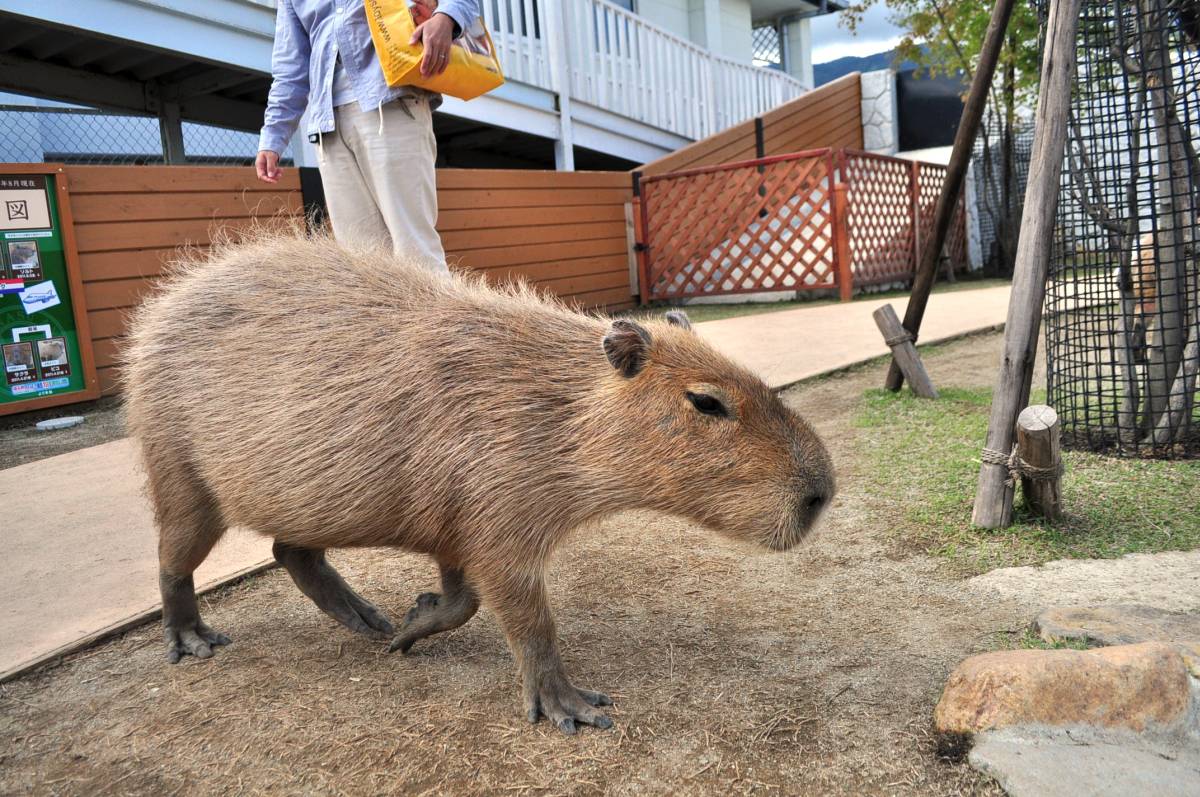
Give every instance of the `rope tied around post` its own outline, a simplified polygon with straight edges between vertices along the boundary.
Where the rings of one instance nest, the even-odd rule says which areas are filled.
[[[1008,470],[1009,476],[1005,483],[1010,487],[1014,487],[1019,479],[1024,478],[1034,481],[1051,481],[1061,478],[1065,471],[1064,465],[1061,460],[1049,467],[1043,467],[1032,465],[1021,458],[1018,453],[1018,445],[1014,444],[1009,455],[991,448],[983,448],[981,454],[981,461],[985,464],[990,464],[1004,467]]]
[[[909,332],[905,331],[905,332],[891,337],[885,338],[885,343],[889,348],[893,348],[898,345],[908,342],[915,342],[915,337]]]

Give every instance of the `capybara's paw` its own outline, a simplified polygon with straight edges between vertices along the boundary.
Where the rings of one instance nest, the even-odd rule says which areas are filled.
[[[527,719],[534,724],[543,716],[547,718],[563,733],[569,735],[576,733],[578,722],[601,729],[612,728],[613,722],[609,717],[594,707],[612,705],[611,699],[605,694],[572,686],[565,676],[557,674],[548,676],[526,676],[525,703]]]
[[[435,617],[439,611],[442,596],[438,593],[427,592],[419,595],[416,599],[415,604],[406,614],[403,625],[389,646],[389,653],[398,650],[406,654],[415,642],[431,634],[437,626]]]
[[[165,627],[164,635],[167,646],[167,659],[169,663],[176,664],[187,654],[203,660],[213,656],[213,647],[231,644],[230,638],[224,634],[214,631],[202,622],[198,621],[191,625],[178,627]]]

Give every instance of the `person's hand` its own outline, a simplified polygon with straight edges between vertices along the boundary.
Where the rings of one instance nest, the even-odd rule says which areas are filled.
[[[279,166],[279,154],[273,151],[266,150],[262,150],[258,152],[255,163],[256,171],[258,179],[264,182],[272,184],[277,183],[281,173]]]
[[[426,78],[443,73],[448,64],[450,47],[453,37],[455,21],[445,13],[437,13],[416,28],[410,41],[410,46],[419,42],[423,43],[423,55],[420,66],[421,75]]]

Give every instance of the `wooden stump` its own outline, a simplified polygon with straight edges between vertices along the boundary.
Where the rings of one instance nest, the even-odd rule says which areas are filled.
[[[1017,452],[1022,468],[1022,490],[1026,503],[1032,511],[1052,521],[1060,519],[1062,515],[1061,496],[1061,474],[1060,427],[1056,411],[1051,407],[1044,405],[1033,405],[1025,408],[1019,415],[1017,421]]]
[[[892,306],[888,303],[873,312],[873,317],[886,342],[892,350],[894,362],[900,367],[903,376],[918,397],[937,399],[938,394],[925,369],[914,344],[912,336],[905,330]]]

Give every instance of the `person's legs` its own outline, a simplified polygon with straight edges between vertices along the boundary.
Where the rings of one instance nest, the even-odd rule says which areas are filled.
[[[327,207],[335,238],[343,245],[354,248],[391,246],[391,236],[355,153],[356,135],[354,120],[359,115],[357,104],[352,103],[335,109],[336,132],[324,136],[318,150],[318,162]]]
[[[435,227],[437,216],[437,199],[435,169],[436,141],[432,126],[432,112],[427,97],[401,99],[383,106],[382,112],[356,114],[351,142],[363,178],[371,192],[391,238],[394,251],[399,255],[424,260],[435,271],[447,271],[441,239]]]

